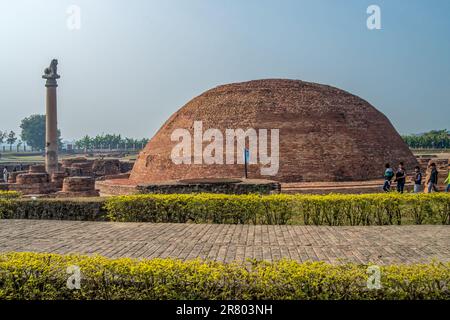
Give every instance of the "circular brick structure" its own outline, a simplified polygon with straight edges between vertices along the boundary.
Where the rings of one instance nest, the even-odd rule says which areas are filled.
[[[91,191],[95,190],[95,179],[91,177],[67,177],[63,179],[63,184],[62,191],[65,192],[80,192]]]
[[[21,174],[26,174],[30,172],[28,171],[14,171],[16,172],[12,171],[14,172],[9,173],[8,179],[8,183],[16,183],[17,176]]]
[[[23,174],[18,174],[16,177],[16,183],[19,184],[45,184],[49,182],[49,175],[46,173],[21,173]]]
[[[43,173],[47,172],[45,170],[45,166],[43,165],[31,165],[29,168],[29,173]]]
[[[276,175],[272,176],[261,175],[261,164],[249,165],[249,178],[268,179],[284,182],[357,181],[381,178],[386,161],[395,165],[402,160],[410,171],[418,162],[385,115],[380,112],[366,101],[347,92],[330,86],[294,80],[261,80],[223,85],[210,90],[195,98],[170,117],[148,144],[138,157],[130,176],[130,181],[137,184],[171,180],[213,178],[242,178],[244,171],[244,164],[174,164],[171,159],[171,151],[178,141],[171,141],[171,134],[177,129],[188,129],[194,139],[194,121],[202,121],[204,133],[209,128],[219,129],[225,138],[226,129],[265,129],[270,130],[279,129],[279,169]],[[204,149],[210,142],[203,142]]]

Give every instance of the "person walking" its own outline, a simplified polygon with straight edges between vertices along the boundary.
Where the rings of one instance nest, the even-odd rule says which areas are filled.
[[[394,177],[394,172],[389,163],[386,163],[385,166],[384,179],[385,179],[383,187],[383,189],[385,192],[389,192],[390,191],[392,178]]]
[[[396,173],[395,176],[395,180],[397,183],[397,190],[399,193],[403,193],[406,180],[406,171],[404,168],[404,163],[402,162],[400,162]]]
[[[8,181],[8,173],[9,175],[7,168],[8,167],[4,167],[3,172],[3,177],[4,183],[7,183]]]
[[[448,165],[448,176],[444,182],[445,183],[447,184],[446,191],[446,192],[450,192],[450,162]]]
[[[412,179],[414,183],[414,193],[418,193],[421,192],[422,176],[422,172],[421,174],[420,168],[421,167],[417,166],[415,168],[413,179]]]
[[[435,163],[431,163],[430,166],[430,175],[427,181],[426,182],[428,189],[428,193],[434,192],[438,192],[437,184],[438,182],[438,172],[436,168],[436,164]]]
[[[430,178],[431,174],[431,163],[434,161],[430,160],[427,165],[426,172],[425,170],[424,185],[424,193],[428,193],[428,182]]]

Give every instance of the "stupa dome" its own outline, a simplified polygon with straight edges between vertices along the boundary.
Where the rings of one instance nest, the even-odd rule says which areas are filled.
[[[268,179],[283,182],[347,181],[377,179],[382,177],[385,163],[395,165],[402,160],[410,171],[417,163],[416,159],[395,129],[387,117],[366,101],[352,94],[334,87],[296,80],[268,79],[222,85],[207,91],[189,102],[170,117],[150,141],[140,154],[131,173],[130,180],[136,183],[148,183],[171,180],[213,178],[242,178],[244,174],[244,164],[195,164],[193,159],[191,164],[175,164],[171,157],[172,150],[178,142],[170,138],[176,129],[188,129],[194,140],[194,122],[201,121],[203,132],[211,128],[217,129],[225,134],[227,129],[246,129],[253,128],[257,133],[261,129],[267,129],[270,138],[270,130],[279,129],[279,168],[274,176],[261,175],[262,163],[250,164],[248,168],[248,178]],[[209,144],[204,142],[203,147]],[[224,160],[226,151],[224,147]]]

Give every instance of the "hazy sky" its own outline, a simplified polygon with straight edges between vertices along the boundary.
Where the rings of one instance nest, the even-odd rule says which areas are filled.
[[[44,113],[45,82],[40,76],[53,57],[59,58],[59,125],[64,139],[79,138],[85,134],[116,133],[132,137],[151,137],[167,118],[190,99],[210,88],[226,83],[265,78],[289,78],[334,85],[366,99],[389,117],[400,133],[420,132],[431,129],[450,128],[450,1],[372,0],[295,0],[291,1],[259,0],[126,0],[70,0],[0,0],[0,130],[17,130],[21,119],[33,113]],[[371,3],[381,7],[381,30],[368,30],[366,9]],[[81,30],[70,30],[67,26],[67,7],[77,5],[81,10]]]

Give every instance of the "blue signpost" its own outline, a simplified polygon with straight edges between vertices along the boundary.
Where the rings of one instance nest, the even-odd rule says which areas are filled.
[[[248,177],[248,170],[249,154],[249,150],[246,148],[244,148],[244,156],[245,172],[245,179],[249,178]]]

